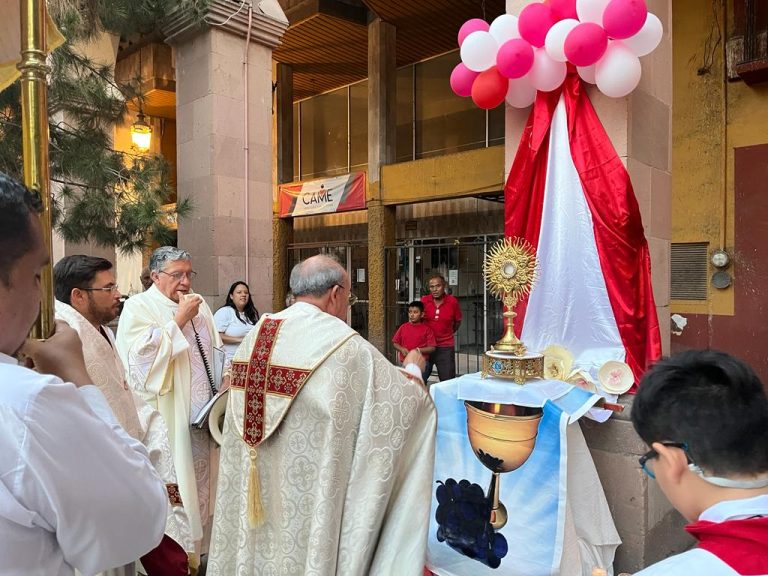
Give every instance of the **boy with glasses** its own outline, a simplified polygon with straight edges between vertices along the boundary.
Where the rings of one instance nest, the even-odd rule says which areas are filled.
[[[712,576],[768,575],[768,398],[762,383],[750,367],[728,354],[714,351],[689,351],[659,362],[644,376],[633,404],[631,418],[637,433],[652,449],[639,459],[643,470],[654,479],[670,501],[691,523],[685,527],[699,542],[697,547],[647,568],[636,575],[689,574]]]

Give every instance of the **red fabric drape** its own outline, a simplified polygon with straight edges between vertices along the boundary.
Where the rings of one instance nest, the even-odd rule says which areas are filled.
[[[661,356],[661,341],[651,283],[649,250],[644,234],[639,207],[627,172],[605,131],[577,74],[570,72],[561,88],[548,93],[539,92],[525,129],[505,187],[505,236],[522,237],[538,247],[547,168],[550,125],[561,93],[565,99],[571,153],[592,217],[598,254],[612,309],[626,353],[626,361],[632,369],[637,383],[649,365]],[[525,302],[518,305],[518,331],[522,326],[525,310]]]

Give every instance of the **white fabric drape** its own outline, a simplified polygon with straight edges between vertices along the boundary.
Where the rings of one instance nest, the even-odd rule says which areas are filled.
[[[571,154],[564,100],[562,96],[552,119],[543,211],[538,249],[539,276],[531,292],[520,339],[532,350],[540,352],[550,344],[559,344],[574,353],[574,368],[586,369],[596,381],[598,369],[608,360],[625,360],[626,354],[611,306],[601,268],[594,236],[592,217]]]

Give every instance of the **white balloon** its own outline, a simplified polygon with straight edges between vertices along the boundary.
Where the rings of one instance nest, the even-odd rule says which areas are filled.
[[[487,70],[496,63],[496,58],[498,50],[498,45],[489,32],[483,31],[476,31],[466,37],[460,48],[461,59],[467,68],[476,72],[481,72]]]
[[[507,103],[514,108],[525,108],[531,105],[535,100],[537,92],[536,88],[531,85],[528,75],[519,78],[510,80],[508,90],[505,98]]]
[[[549,56],[544,48],[534,48],[534,62],[528,76],[532,85],[538,90],[545,92],[551,91],[561,85],[565,78],[567,73],[567,65],[563,62],[558,62],[549,57]]]
[[[581,23],[589,22],[593,22],[602,26],[602,20],[604,11],[610,0],[576,0],[576,9],[578,17]]]
[[[633,91],[640,81],[642,71],[639,59],[633,52],[620,41],[610,41],[603,58],[596,65],[595,78],[598,89],[607,96],[617,98],[624,97]]]
[[[512,39],[520,38],[518,27],[518,18],[511,14],[503,14],[494,19],[490,26],[489,31],[499,46]]]
[[[567,58],[564,52],[564,43],[566,38],[570,31],[578,25],[579,21],[575,19],[564,19],[554,24],[547,33],[545,41],[545,48],[549,56],[554,60],[561,62],[566,62]]]
[[[635,55],[639,57],[647,55],[655,49],[661,41],[663,34],[663,28],[660,20],[653,14],[649,12],[647,16],[646,21],[640,31],[633,36],[622,41]]]
[[[592,65],[583,67],[577,67],[577,71],[582,80],[590,84],[595,84],[596,82],[595,77],[596,65]]]

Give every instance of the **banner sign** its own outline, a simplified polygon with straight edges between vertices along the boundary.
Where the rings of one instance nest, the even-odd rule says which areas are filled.
[[[294,217],[365,209],[366,187],[366,172],[354,172],[345,175],[299,183],[280,185],[279,189],[280,217]]]

